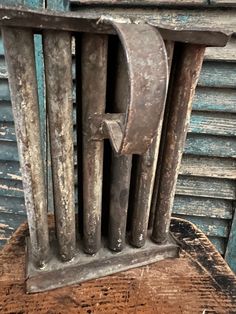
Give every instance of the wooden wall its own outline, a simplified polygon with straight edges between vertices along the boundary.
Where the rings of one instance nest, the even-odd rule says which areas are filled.
[[[177,216],[186,218],[194,223],[205,232],[223,256],[226,252],[226,259],[236,271],[236,235],[233,231],[236,227],[236,218],[234,221],[234,204],[236,197],[235,185],[236,173],[236,85],[236,41],[234,37],[226,48],[212,48],[207,50],[204,63],[196,93],[193,105],[193,110],[183,159],[178,181],[173,213]],[[2,41],[0,39],[0,245],[4,245],[18,225],[26,219],[22,186],[12,114]],[[41,118],[42,128],[45,132],[45,111],[43,99],[43,81],[40,72],[41,63],[40,58],[40,39],[38,39],[38,73],[41,86]],[[46,135],[43,131],[43,143],[46,144]]]

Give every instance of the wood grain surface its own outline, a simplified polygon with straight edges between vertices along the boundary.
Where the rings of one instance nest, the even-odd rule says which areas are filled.
[[[171,313],[236,313],[236,279],[222,258],[202,233],[189,223],[175,219],[172,223],[172,230],[181,248],[180,258],[166,260],[154,264],[85,283],[80,285],[63,288],[44,293],[27,295],[25,291],[25,279],[24,270],[25,266],[24,237],[27,233],[27,226],[22,224],[0,254],[0,313],[53,313],[57,314],[62,313],[156,313],[164,314]]]

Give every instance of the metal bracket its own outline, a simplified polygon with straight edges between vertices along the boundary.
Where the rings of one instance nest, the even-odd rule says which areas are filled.
[[[127,101],[127,106],[125,120],[123,124],[121,120],[113,119],[104,119],[104,125],[108,133],[112,146],[116,153],[122,154],[142,154],[148,149],[156,133],[165,102],[167,92],[168,72],[168,64],[167,55],[164,42],[157,29],[145,24],[138,25],[128,24],[122,24],[111,22],[116,30],[124,49],[126,59],[129,81],[126,83],[129,84],[129,95]]]

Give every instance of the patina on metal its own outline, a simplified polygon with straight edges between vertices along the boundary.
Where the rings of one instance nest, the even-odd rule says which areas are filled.
[[[192,101],[202,65],[205,50],[205,46],[183,44],[180,49],[181,49],[176,67],[173,88],[171,95],[169,118],[168,116],[167,132],[164,145],[161,168],[159,182],[156,209],[152,237],[157,243],[165,243],[168,237],[171,214],[174,198],[177,179],[182,156],[189,123],[192,105]]]
[[[177,25],[160,24],[143,20],[136,21],[108,18],[87,13],[83,16],[72,13],[57,13],[0,7],[0,23],[3,33],[19,150],[21,161],[30,234],[27,246],[27,292],[34,292],[47,290],[99,277],[157,261],[165,258],[178,256],[178,247],[169,232],[170,218],[176,182],[191,110],[191,104],[201,67],[205,46],[209,44],[219,46],[226,44],[230,32],[196,26],[192,28]],[[42,158],[40,147],[40,135],[33,39],[33,33],[41,33],[43,37],[45,70],[46,93],[52,162],[56,229],[49,232],[47,222],[47,209]],[[75,220],[73,158],[71,31],[80,37],[80,55],[78,59],[81,91],[77,105],[82,117],[78,118],[77,135],[83,139],[78,152],[82,155],[78,164],[82,178],[78,193],[83,193],[83,200],[78,209],[83,211],[83,231],[76,227]],[[109,139],[112,148],[109,205],[109,213],[108,231],[104,238],[101,231],[102,218],[104,139]],[[120,42],[118,53],[118,69],[115,87],[115,104],[111,112],[107,112],[107,84],[109,37],[115,34]],[[147,232],[150,213],[152,199],[153,231]],[[131,223],[127,226],[127,217],[131,213]],[[137,169],[134,161],[139,154]],[[168,95],[169,72],[171,75]],[[135,181],[135,189],[129,183]],[[166,95],[168,107],[165,111]],[[173,49],[173,67],[171,64]],[[185,42],[180,44],[174,41]]]
[[[50,137],[52,166],[53,184],[53,193],[56,221],[57,237],[59,244],[59,250],[61,258],[66,261],[71,260],[74,256],[76,244],[75,221],[74,188],[74,170],[73,147],[73,125],[72,112],[73,108],[72,99],[72,64],[71,41],[71,33],[65,32],[47,30],[43,34],[43,41],[45,70],[46,92],[46,101],[49,123],[49,133]]]
[[[9,81],[17,141],[20,159],[23,183],[25,194],[25,204],[27,212],[32,251],[32,258],[35,265],[40,267],[44,266],[49,257],[49,240],[47,218],[47,208],[46,193],[44,183],[44,173],[41,148],[40,143],[40,128],[39,119],[38,100],[36,76],[35,68],[34,45],[33,33],[31,29],[2,28],[2,33],[5,50],[5,56],[8,68]]]
[[[111,120],[104,122],[107,128],[112,145],[115,151],[120,154],[142,154],[147,150],[156,134],[158,124],[165,101],[167,90],[168,74],[167,57],[164,43],[162,38],[158,31],[148,25],[142,24],[138,25],[113,23],[123,46],[128,68],[130,92],[128,97],[125,121],[123,126],[121,120],[119,123]]]
[[[159,153],[159,148],[162,132],[162,128],[165,109],[163,105],[159,121],[156,135],[152,143],[148,149],[143,155],[139,156],[135,181],[135,185],[134,200],[132,218],[131,225],[131,241],[134,246],[138,247],[142,247],[145,243],[146,239],[152,198],[154,184],[156,173],[157,162]],[[165,44],[167,53],[168,63],[168,76],[169,76],[171,68],[172,59],[174,47],[174,42],[166,42]],[[167,80],[167,84],[170,82]],[[165,99],[163,101],[165,104]]]
[[[155,16],[149,12],[148,16],[140,12],[132,14],[126,9],[116,12],[114,9],[112,14],[109,9],[96,9],[95,12],[89,9],[81,9],[77,12],[56,12],[48,10],[44,11],[10,7],[0,6],[0,26],[14,26],[19,27],[32,28],[40,32],[44,29],[64,30],[74,32],[104,33],[107,34],[116,34],[116,31],[110,22],[115,21],[126,24],[147,24],[156,27],[159,31],[164,40],[184,42],[209,46],[225,46],[228,41],[229,37],[234,31],[234,26],[231,25],[235,20],[234,16],[229,18],[229,14],[224,15],[222,11],[218,10],[217,15],[213,14],[206,14],[199,18],[196,13],[191,19],[190,23],[182,23],[181,18],[183,11],[179,10],[173,12],[170,10],[155,12]],[[221,14],[224,18],[224,27],[220,18]],[[172,22],[168,24],[168,17],[172,17]],[[192,23],[192,19],[196,19],[196,23]],[[165,20],[160,19],[163,15]]]
[[[81,43],[82,91],[82,117],[83,139],[83,227],[84,251],[90,254],[94,254],[100,249],[101,243],[101,224],[102,202],[103,163],[103,143],[102,139],[93,140],[93,126],[92,122],[94,115],[105,113],[106,98],[107,56],[108,40],[107,35],[93,34],[83,34]]]
[[[109,213],[109,228],[108,233],[109,249],[116,251],[122,251],[125,246],[126,236],[127,215],[129,203],[130,184],[132,163],[132,155],[119,155],[114,151],[112,151],[111,164],[110,192]],[[126,102],[128,98],[129,92],[127,65],[123,49],[120,43],[118,44],[117,61],[117,67],[115,75],[115,95],[113,111],[118,112],[125,112],[127,106]]]

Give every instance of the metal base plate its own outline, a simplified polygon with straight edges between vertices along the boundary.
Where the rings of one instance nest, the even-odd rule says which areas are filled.
[[[149,238],[143,248],[135,248],[127,244],[126,248],[121,252],[113,252],[108,249],[104,240],[103,242],[103,246],[96,255],[93,256],[83,253],[82,247],[78,247],[77,255],[69,262],[62,262],[58,257],[58,252],[55,239],[51,244],[52,250],[50,259],[46,266],[42,269],[36,269],[32,263],[30,244],[30,240],[27,241],[27,262],[26,287],[28,293],[32,293],[50,290],[61,287],[79,283],[113,274],[119,272],[156,262],[168,258],[178,257],[179,248],[170,236],[168,243],[161,245],[155,244]]]

